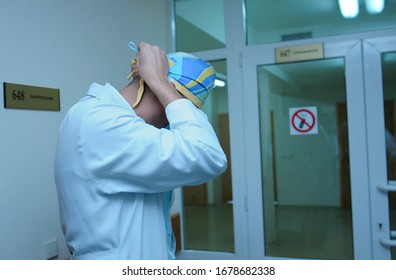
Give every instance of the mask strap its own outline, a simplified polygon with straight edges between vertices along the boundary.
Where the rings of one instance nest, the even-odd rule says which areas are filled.
[[[137,94],[137,99],[135,103],[134,103],[132,107],[134,108],[138,105],[142,98],[144,91],[144,80],[141,78],[139,78],[139,88]],[[138,52],[139,50],[139,49],[134,42],[129,42],[128,45],[128,47],[132,49],[133,51]],[[138,70],[136,69],[135,69],[128,75],[127,79],[129,80],[130,79],[137,74],[138,74]],[[134,58],[131,62],[131,63],[134,67],[137,63],[137,60]]]
[[[137,99],[135,103],[134,103],[132,107],[135,108],[136,108],[136,107],[139,103],[140,102],[144,92],[144,80],[141,78],[139,78],[139,87],[137,95]]]
[[[134,42],[129,42],[128,45],[128,47],[132,49],[133,51],[138,52],[139,50],[139,49]]]

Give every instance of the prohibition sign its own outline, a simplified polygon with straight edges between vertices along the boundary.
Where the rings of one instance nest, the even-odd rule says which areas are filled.
[[[316,119],[314,114],[311,110],[305,109],[300,109],[295,112],[294,113],[291,118],[291,124],[294,130],[302,134],[306,134],[310,132],[314,128],[316,123]]]

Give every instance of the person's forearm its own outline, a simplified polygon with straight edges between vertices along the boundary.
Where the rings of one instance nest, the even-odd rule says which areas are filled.
[[[183,98],[179,93],[174,87],[174,86],[167,81],[165,82],[159,83],[156,85],[151,85],[150,87],[156,95],[160,102],[163,106],[166,109],[167,105],[176,100]]]

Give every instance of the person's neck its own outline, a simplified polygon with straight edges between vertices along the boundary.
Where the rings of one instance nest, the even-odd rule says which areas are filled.
[[[139,79],[140,78],[136,77],[125,87],[119,91],[121,94],[126,100],[130,105],[132,108],[132,106],[136,101],[139,84]]]

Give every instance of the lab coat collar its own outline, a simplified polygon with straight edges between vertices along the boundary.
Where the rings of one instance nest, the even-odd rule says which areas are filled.
[[[133,111],[132,107],[130,105],[120,93],[113,86],[108,83],[104,84],[106,85],[101,85],[97,83],[92,83],[87,93],[87,95],[89,95],[104,101],[105,102],[109,102],[123,107],[126,109]]]

